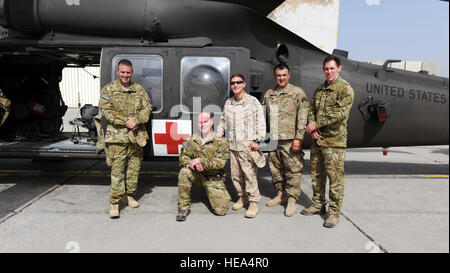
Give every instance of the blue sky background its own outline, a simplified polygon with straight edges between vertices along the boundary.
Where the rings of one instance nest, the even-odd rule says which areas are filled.
[[[349,59],[363,61],[393,59],[400,59],[404,61],[425,61],[440,60],[440,76],[449,77],[449,3],[437,0],[341,0],[338,27],[338,48],[349,51]]]

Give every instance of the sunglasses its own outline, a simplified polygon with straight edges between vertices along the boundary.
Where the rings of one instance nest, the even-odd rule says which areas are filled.
[[[241,84],[245,82],[243,81],[232,81],[231,80],[230,85]]]

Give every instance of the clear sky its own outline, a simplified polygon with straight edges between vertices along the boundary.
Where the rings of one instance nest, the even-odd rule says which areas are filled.
[[[338,27],[338,48],[349,51],[349,59],[363,61],[394,59],[400,59],[404,61],[427,61],[440,60],[440,76],[449,78],[449,2],[434,0],[340,0],[340,9]]]

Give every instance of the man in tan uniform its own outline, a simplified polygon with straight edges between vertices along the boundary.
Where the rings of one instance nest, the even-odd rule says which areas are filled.
[[[107,121],[107,129],[104,137],[106,157],[106,163],[111,169],[110,217],[115,218],[119,217],[119,203],[120,201],[132,207],[138,207],[139,203],[132,197],[136,193],[139,172],[143,155],[143,148],[146,144],[148,136],[145,126],[149,119],[151,112],[151,105],[149,97],[144,88],[140,85],[131,81],[133,73],[132,63],[128,60],[123,60],[118,63],[117,72],[118,79],[106,85],[102,88],[99,103],[99,107],[102,111],[102,115]]]
[[[230,81],[231,89],[234,95],[226,101],[217,135],[222,137],[225,130],[228,134],[230,152],[230,158],[231,178],[240,199],[232,207],[233,210],[240,210],[245,204],[250,203],[249,208],[245,214],[246,218],[254,218],[259,211],[258,204],[261,198],[258,186],[257,175],[257,168],[265,166],[265,158],[259,149],[259,142],[264,140],[266,128],[263,109],[259,101],[254,97],[245,92],[246,83],[244,77],[237,73],[231,76]]]
[[[278,141],[277,148],[269,153],[269,164],[272,175],[272,181],[277,192],[277,196],[265,204],[269,207],[284,204],[286,199],[288,199],[285,216],[293,216],[295,213],[295,204],[300,196],[301,172],[304,165],[303,156],[303,152],[301,148],[306,125],[309,104],[306,94],[301,88],[289,83],[290,75],[288,66],[284,64],[278,64],[274,70],[274,76],[277,86],[273,89],[269,89],[263,97],[262,104],[267,106],[267,110],[269,117],[271,136],[271,140]]]

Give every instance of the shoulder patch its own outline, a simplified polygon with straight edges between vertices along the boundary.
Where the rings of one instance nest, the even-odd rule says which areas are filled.
[[[104,95],[103,93],[101,97],[106,100],[110,100],[110,96],[108,94],[104,93]]]
[[[184,141],[182,145],[184,149],[185,147],[186,149],[189,148],[189,145],[187,141],[185,141],[185,143]]]

